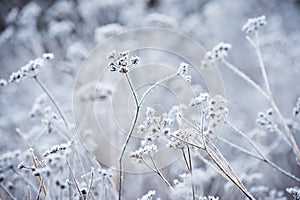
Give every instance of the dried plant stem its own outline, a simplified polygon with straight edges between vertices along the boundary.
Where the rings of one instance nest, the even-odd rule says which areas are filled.
[[[265,84],[269,86],[267,86],[268,93],[267,93],[263,90],[261,88],[258,84],[245,74],[233,65],[228,62],[229,61],[223,60],[222,63],[226,66],[232,71],[243,79],[251,85],[269,101],[276,114],[279,118],[279,120],[284,129],[287,136],[289,140],[298,159],[300,159],[300,151],[298,146],[285,120],[279,109],[272,96],[268,79],[265,70],[264,62],[263,62],[260,50],[256,52],[259,60],[260,66],[262,70],[263,76],[265,80]],[[258,49],[260,48],[256,48],[254,49]]]
[[[89,186],[87,194],[87,199],[91,193],[92,200],[93,198],[93,194],[92,196],[91,190],[93,183],[94,172],[92,170],[91,175],[91,179],[89,185]]]
[[[17,200],[16,199],[4,186],[3,187],[1,183],[0,186],[0,187],[9,198],[13,200]]]
[[[130,130],[122,147],[120,155],[118,161],[119,159],[119,184],[118,193],[119,191],[118,199],[121,200],[122,198],[122,192],[123,174],[124,174],[123,167],[123,158],[130,139],[136,126],[137,121],[139,114],[140,109],[144,100],[146,97],[151,91],[153,89],[160,84],[165,81],[175,76],[175,75],[168,76],[159,81],[153,85],[145,92],[140,101],[138,99],[136,92],[129,76],[128,73],[125,73],[125,76],[128,83],[131,91],[133,95],[135,103],[136,109],[134,117]]]
[[[47,196],[47,191],[45,186],[43,182],[43,177],[39,175],[38,174],[39,182],[40,180],[42,190],[45,197]],[[38,164],[36,160],[35,156],[33,152],[33,150],[30,151],[32,160],[35,168],[38,169]]]
[[[277,165],[271,161],[265,156],[264,156],[262,152],[252,140],[243,132],[239,129],[230,123],[228,122],[226,123],[237,133],[247,140],[248,142],[258,154],[259,156],[256,155],[243,148],[228,141],[224,139],[222,139],[220,140],[239,150],[263,162],[264,162],[270,166],[277,171],[290,178],[294,180],[299,183],[300,183],[300,179],[293,175],[281,168]]]
[[[43,83],[37,76],[34,76],[34,78],[38,84],[41,88],[46,94],[55,107],[63,121],[67,128],[69,128],[68,122],[67,122],[66,118],[63,113],[62,110],[59,105],[56,101],[54,97],[53,97],[51,93],[48,89]]]
[[[40,199],[40,195],[44,184],[43,181],[43,179],[40,183],[39,190],[37,195],[36,200],[39,200]]]
[[[247,196],[250,200],[254,200],[254,198],[248,191],[241,181],[239,179],[232,167],[230,166],[228,162],[221,153],[218,149],[210,140],[204,133],[204,111],[202,111],[201,120],[201,130],[186,120],[185,121],[192,127],[202,135],[202,142],[204,147],[203,151],[204,150],[211,159],[226,177],[239,189]],[[229,171],[222,165],[224,164],[229,170]],[[209,151],[211,147],[213,151]],[[209,145],[209,146],[206,145],[210,144]]]
[[[188,159],[189,166],[189,170],[191,177],[192,192],[192,196],[193,198],[191,199],[195,200],[195,189],[193,181],[193,171],[192,160],[191,153],[189,145],[187,145]]]
[[[69,163],[69,161],[67,161],[67,164],[69,168],[73,181],[76,188],[80,197],[80,199],[84,199],[80,189],[74,173]]]

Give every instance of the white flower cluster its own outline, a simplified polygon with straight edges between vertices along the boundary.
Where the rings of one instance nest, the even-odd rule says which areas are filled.
[[[173,123],[173,120],[170,118],[165,114],[164,114],[161,116],[155,116],[155,111],[153,108],[149,107],[147,107],[146,115],[146,119],[145,120],[138,128],[138,132],[144,135],[147,141],[151,141],[155,138],[152,137],[159,137],[159,133],[168,134],[170,131],[170,127]]]
[[[286,188],[286,191],[293,196],[294,200],[300,200],[300,189],[295,187],[296,188]]]
[[[22,67],[17,71],[12,73],[10,76],[9,81],[10,83],[14,82],[18,82],[17,83],[23,80],[28,77],[33,77],[37,76],[40,72],[41,68],[44,67],[46,61],[54,58],[54,55],[50,53],[46,53],[48,54],[43,54],[43,57],[37,58],[34,60],[29,61],[29,63]]]
[[[140,58],[137,56],[132,56],[129,60],[129,51],[126,51],[118,52],[114,50],[108,55],[108,59],[112,61],[109,63],[109,67],[111,71],[118,71],[121,73],[127,73],[128,71],[128,67],[133,66],[131,65],[136,65],[140,62]]]
[[[247,23],[243,25],[242,30],[244,32],[247,34],[253,33],[253,32],[257,31],[259,27],[264,26],[267,24],[266,19],[266,18],[263,14],[262,16],[254,18],[252,18],[248,19]]]
[[[228,55],[228,52],[231,48],[232,46],[230,45],[232,44],[221,42],[215,46],[212,50],[207,52],[201,64],[202,69],[203,68],[206,68],[211,66],[215,64],[216,61],[221,61],[225,59]]]
[[[256,120],[257,124],[258,124],[262,127],[266,129],[270,132],[276,132],[277,128],[277,124],[272,120],[273,114],[273,110],[271,109],[269,109],[265,112],[259,112]]]
[[[189,106],[193,107],[194,106],[201,105],[207,102],[208,102],[209,98],[209,94],[207,93],[200,93],[200,95],[191,99]]]
[[[156,192],[155,190],[149,190],[151,191],[147,191],[149,192],[140,198],[137,199],[139,200],[153,200],[154,196],[155,196]]]
[[[173,133],[172,132],[172,136],[168,144],[167,143],[167,147],[177,149],[182,149],[187,147],[187,142],[188,142],[192,143],[196,135],[195,131],[190,129],[185,129],[183,130],[178,130]]]
[[[209,109],[208,116],[207,116],[210,120],[207,131],[209,135],[210,134],[215,135],[216,132],[219,126],[223,124],[226,119],[227,113],[228,113],[228,109],[226,105],[226,100],[220,95],[216,95],[216,96],[210,99],[209,102]]]
[[[141,147],[137,150],[130,153],[130,157],[136,159],[134,160],[138,163],[142,163],[144,158],[144,156],[150,156],[152,157],[158,150],[156,145],[152,144],[150,145],[146,145],[143,147]]]
[[[63,143],[59,145],[55,145],[49,149],[44,152],[43,156],[46,157],[51,154],[54,154],[60,151],[63,151],[67,149],[71,146],[71,142],[69,140],[67,143]]]
[[[300,112],[300,97],[299,97],[294,108],[293,107],[293,112],[294,116],[297,116]]]
[[[188,75],[188,64],[183,62],[181,62],[177,72],[177,74],[183,78],[187,83],[190,83],[191,81],[191,77],[192,76]]]

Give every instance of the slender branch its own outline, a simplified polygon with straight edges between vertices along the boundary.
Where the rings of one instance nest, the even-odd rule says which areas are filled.
[[[272,95],[272,92],[270,86],[269,80],[266,72],[266,68],[263,60],[261,51],[260,47],[259,36],[257,30],[255,33],[256,42],[254,47],[258,60],[259,64],[263,77],[267,90],[270,102],[272,107],[279,118],[280,122],[282,125],[293,147],[294,152],[298,158],[299,160],[300,158],[300,151],[298,146],[288,126],[275,101]]]
[[[42,190],[45,197],[47,196],[47,193],[46,188],[43,182],[43,177],[40,175],[38,175],[39,180],[42,185]],[[38,169],[38,165],[34,154],[32,149],[30,149],[31,157],[35,168]]]
[[[0,184],[0,188],[2,188],[2,189],[10,199],[15,200],[17,199],[3,186],[1,185],[3,184]]]
[[[265,65],[263,61],[262,54],[260,48],[260,46],[258,31],[255,31],[256,42],[255,49],[256,53],[258,58],[259,64],[262,74],[264,80],[268,95],[269,95],[271,98],[272,94],[270,86],[269,81],[267,74]]]
[[[141,105],[145,98],[152,90],[153,89],[157,86],[159,85],[165,81],[166,81],[178,75],[176,74],[178,73],[167,76],[154,84],[149,88],[147,90],[143,95],[140,100],[140,105]]]
[[[130,87],[132,93],[134,97],[134,99],[136,106],[136,110],[133,122],[130,130],[128,135],[127,136],[124,144],[123,144],[119,158],[119,182],[119,194],[118,199],[121,200],[122,198],[122,191],[123,173],[123,160],[124,154],[128,145],[130,139],[133,133],[134,129],[136,125],[139,114],[140,109],[143,102],[146,97],[150,92],[150,91],[163,82],[175,76],[175,75],[168,76],[159,81],[153,85],[145,92],[140,101],[138,99],[137,95],[130,78],[128,74],[129,73],[125,73],[125,76],[128,83]]]
[[[130,87],[132,93],[134,97],[136,105],[136,110],[133,122],[128,135],[127,136],[124,144],[123,144],[119,158],[119,165],[120,169],[119,174],[119,195],[118,199],[121,200],[122,198],[122,191],[123,173],[123,160],[124,154],[125,152],[130,139],[133,133],[133,131],[136,125],[139,114],[140,106],[138,100],[137,95],[129,77],[126,72],[126,78]]]
[[[156,171],[156,172],[162,179],[167,185],[169,188],[173,190],[173,187],[172,186],[168,181],[163,175],[159,169],[154,161],[152,156],[150,154],[149,156]]]
[[[87,199],[91,191],[92,185],[93,184],[93,177],[94,177],[94,174],[93,171],[91,172],[91,180],[90,180],[89,188],[87,193]],[[90,195],[93,196],[93,195]],[[92,193],[91,193],[92,194]]]
[[[227,124],[237,133],[247,140],[248,142],[259,155],[260,156],[257,156],[247,150],[242,148],[243,147],[238,148],[237,145],[231,144],[230,145],[249,155],[266,163],[284,175],[285,175],[298,182],[300,182],[300,179],[293,175],[281,168],[277,165],[271,161],[265,156],[264,156],[262,152],[255,144],[246,134],[230,123],[228,122]],[[228,142],[227,140],[226,142]]]
[[[247,82],[252,86],[259,92],[268,100],[270,100],[270,96],[263,90],[261,88],[258,84],[243,72],[233,65],[224,59],[223,61],[222,59],[222,63],[237,75]]]
[[[32,77],[35,79],[38,84],[47,95],[48,96],[50,100],[53,104],[60,115],[63,121],[67,128],[69,128],[68,122],[67,121],[62,111],[62,110],[59,105],[56,101],[54,97],[53,97],[51,93],[48,89],[37,76]]]
[[[187,144],[188,157],[189,165],[190,166],[189,169],[191,177],[192,193],[193,200],[195,200],[195,189],[193,181],[193,173],[192,160],[190,148]]]
[[[69,161],[67,161],[67,164],[70,170],[73,181],[76,188],[78,192],[81,199],[83,199],[82,193],[81,192],[77,181],[75,177],[75,175],[69,163]]]

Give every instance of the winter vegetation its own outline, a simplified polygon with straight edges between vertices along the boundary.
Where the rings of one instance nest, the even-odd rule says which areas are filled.
[[[136,199],[140,200],[179,199],[203,200],[236,199],[279,200],[300,199],[300,88],[296,82],[300,75],[299,0],[278,1],[196,0],[183,1],[179,0],[112,0],[108,1],[96,0],[89,1],[73,0],[47,1],[2,1],[0,5],[0,199],[93,199]]]

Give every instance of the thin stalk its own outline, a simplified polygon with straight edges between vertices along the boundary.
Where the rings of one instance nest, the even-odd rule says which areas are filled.
[[[268,157],[264,156],[262,152],[252,140],[242,131],[233,125],[229,122],[226,123],[237,133],[247,140],[248,142],[259,155],[261,159],[258,159],[266,163],[272,167],[276,170],[285,175],[289,177],[298,182],[300,181],[300,179],[291,174],[278,166],[267,158]]]
[[[154,167],[157,174],[159,175],[169,188],[173,190],[173,187],[172,186],[168,181],[163,175],[157,166],[153,159],[151,155],[149,155],[149,156]]]
[[[15,200],[17,199],[3,186],[1,185],[3,184],[0,184],[0,188],[2,188],[2,189],[10,199]]]
[[[263,90],[261,88],[258,84],[243,72],[233,65],[227,61],[226,60],[222,60],[222,63],[237,75],[247,82],[252,86],[268,100],[270,100],[270,96]]]
[[[81,200],[82,198],[83,200],[83,196],[81,192],[77,181],[74,173],[69,163],[69,161],[67,161],[67,164],[69,168],[73,181],[76,188],[79,194]]]
[[[122,191],[123,173],[123,160],[124,154],[128,145],[130,139],[133,133],[134,129],[136,125],[139,114],[140,109],[143,102],[146,97],[150,92],[153,89],[158,85],[167,80],[175,76],[175,75],[168,76],[159,81],[150,87],[144,94],[141,98],[141,99],[139,102],[137,95],[130,78],[127,72],[125,75],[127,81],[129,85],[134,98],[135,103],[136,107],[136,110],[133,122],[128,135],[127,136],[124,144],[123,144],[119,158],[119,171],[120,169],[119,176],[119,192],[118,199],[121,200],[122,198]]]
[[[147,95],[153,90],[151,89],[153,89],[157,86],[164,82],[165,81],[170,79],[178,75],[176,74],[178,73],[167,76],[154,84],[149,88],[147,90],[143,95],[140,100],[140,103],[141,105]]]
[[[88,191],[87,194],[87,199],[89,197],[91,190],[92,187],[94,174],[92,170],[91,174],[91,178]],[[90,196],[93,197],[93,195]],[[91,194],[92,194],[92,193],[91,192]]]
[[[125,75],[128,83],[130,87],[132,93],[134,97],[136,105],[136,110],[133,122],[129,133],[126,138],[125,143],[123,144],[119,158],[119,165],[120,169],[119,174],[119,194],[118,199],[121,200],[122,198],[122,191],[123,173],[123,160],[124,154],[130,139],[133,133],[133,131],[136,125],[139,114],[140,106],[138,100],[137,95],[130,79],[127,73]]]
[[[43,83],[37,76],[35,76],[33,77],[41,88],[46,94],[49,98],[50,100],[53,104],[58,112],[67,128],[69,128],[68,122],[67,121],[62,111],[62,110],[59,105],[56,101],[54,97],[53,97],[51,93],[48,89]]]
[[[38,175],[39,181],[40,182],[42,186],[42,190],[45,197],[47,196],[47,191],[45,185],[44,185],[42,176]],[[32,160],[35,168],[38,169],[38,165],[34,154],[32,148],[30,151]]]
[[[189,169],[191,177],[192,193],[193,200],[195,200],[195,189],[193,181],[193,173],[192,160],[190,148],[187,144],[188,157],[189,165],[190,166]]]
[[[272,96],[272,94],[270,86],[269,81],[267,74],[265,65],[263,61],[262,54],[260,48],[259,36],[257,31],[255,32],[256,42],[257,43],[253,43],[257,45],[254,46],[256,53],[256,54],[258,58],[259,64],[262,74],[265,84],[267,91],[267,92],[271,98]]]
[[[262,74],[265,84],[269,98],[267,98],[269,101],[272,107],[279,118],[280,122],[282,125],[290,141],[294,151],[299,160],[300,158],[300,151],[298,146],[287,124],[276,103],[272,95],[272,93],[268,77],[266,72],[266,68],[263,60],[261,51],[260,47],[259,36],[257,30],[255,33],[255,37],[256,41],[255,42],[250,38],[249,37],[247,38],[250,43],[254,48],[258,59],[259,64]]]

